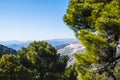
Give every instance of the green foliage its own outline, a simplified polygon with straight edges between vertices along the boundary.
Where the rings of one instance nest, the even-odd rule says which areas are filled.
[[[15,56],[11,55],[3,55],[1,59],[0,60],[0,80],[32,80],[31,76],[32,78],[32,76],[28,70],[23,66],[21,65]]]
[[[65,71],[65,76],[67,77],[66,80],[77,80],[77,75],[78,75],[75,69],[75,65],[71,66]]]
[[[64,16],[64,20],[67,24],[68,25],[74,30],[79,31],[81,29],[87,29],[100,31],[109,33],[109,30],[113,30],[110,32],[115,32],[120,30],[119,19],[119,9],[120,5],[118,0],[70,0],[70,2],[69,6],[67,10],[67,14]],[[107,4],[108,3],[110,4]]]
[[[64,16],[64,20],[69,27],[75,32],[76,36],[81,42],[85,47],[85,53],[79,53],[75,55],[76,61],[76,69],[78,73],[78,79],[81,80],[107,80],[111,79],[116,80],[116,76],[115,75],[114,70],[118,61],[118,60],[120,57],[116,55],[116,48],[118,45],[120,33],[120,0],[70,0],[70,2],[67,10],[65,15]],[[100,79],[98,78],[101,77]],[[98,75],[95,75],[96,74]],[[96,78],[93,78],[94,77]]]
[[[28,48],[22,48],[22,49],[18,51],[18,57],[20,61],[21,64],[29,70],[31,71],[34,76],[34,79],[37,80],[61,80],[62,74],[64,73],[68,58],[67,56],[59,56],[61,55],[57,53],[56,49],[46,42],[42,41],[36,42],[35,40],[34,42],[30,44]]]
[[[77,75],[78,75],[75,69],[75,66],[73,65],[68,68],[66,70],[64,74],[64,78],[61,80],[77,80]]]
[[[115,68],[114,72],[117,79],[118,80],[120,80],[120,63],[118,63]]]

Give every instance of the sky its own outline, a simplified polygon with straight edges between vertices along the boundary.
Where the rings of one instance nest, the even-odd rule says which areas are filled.
[[[67,25],[64,23],[63,18],[63,17],[66,12],[66,10],[68,6],[69,0],[0,0],[0,41],[17,40],[21,41],[34,40],[42,40],[53,39],[70,38],[75,38],[74,35],[73,31],[69,29]]]

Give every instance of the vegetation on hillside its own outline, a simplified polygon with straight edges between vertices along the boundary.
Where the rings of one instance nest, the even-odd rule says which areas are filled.
[[[6,47],[6,46],[0,44],[0,57],[5,54],[17,54],[17,51],[11,48]]]

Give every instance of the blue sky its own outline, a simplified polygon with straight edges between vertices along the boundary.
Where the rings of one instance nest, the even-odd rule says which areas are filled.
[[[66,38],[74,38],[74,34],[72,30],[69,29],[63,21],[63,17],[66,11],[69,1],[70,0],[0,0],[0,40],[4,41],[11,40],[18,40],[22,41],[31,40],[44,40],[49,39]]]

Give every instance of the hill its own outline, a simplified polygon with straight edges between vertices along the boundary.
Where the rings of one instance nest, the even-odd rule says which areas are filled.
[[[9,48],[5,46],[0,44],[0,57],[4,54],[11,54],[9,53],[13,54],[17,54],[17,51],[11,48]]]
[[[86,47],[82,47],[84,46],[79,42],[78,41],[74,42],[68,45],[63,48],[58,50],[58,53],[61,53],[61,55],[68,55],[70,58],[68,62],[68,65],[66,66],[69,66],[75,63],[74,56],[75,53],[80,52],[84,52],[85,48]]]

